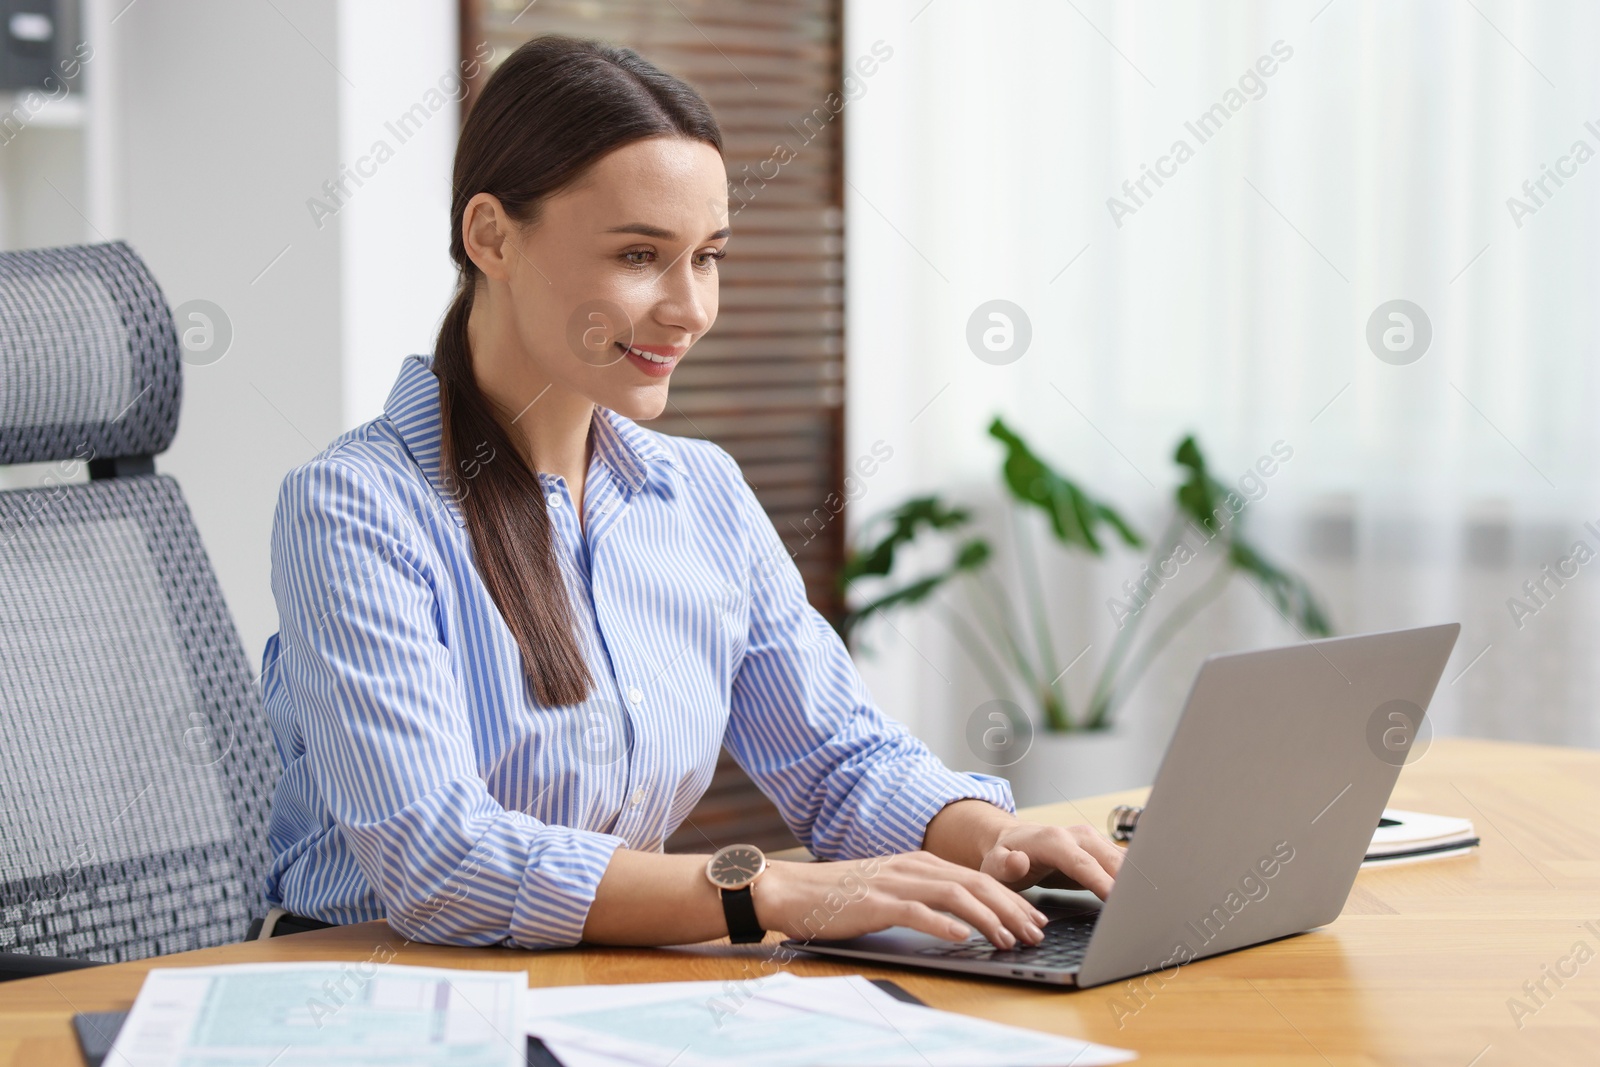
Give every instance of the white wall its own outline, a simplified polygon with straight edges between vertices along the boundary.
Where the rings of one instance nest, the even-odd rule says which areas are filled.
[[[1455,619],[1465,627],[1435,710],[1442,730],[1524,739],[1600,745],[1599,580],[1581,577],[1519,628],[1506,605],[1541,568],[1586,539],[1600,477],[1590,458],[1600,448],[1596,222],[1600,217],[1600,161],[1582,164],[1534,216],[1513,220],[1506,202],[1581,139],[1600,149],[1591,42],[1597,12],[1587,5],[1396,5],[1373,0],[1301,5],[1025,1],[1006,5],[904,0],[847,4],[847,61],[883,40],[895,52],[847,109],[848,455],[882,438],[896,448],[850,516],[853,525],[919,491],[946,490],[993,511],[999,454],[983,428],[998,411],[1059,465],[1151,526],[1175,485],[1171,448],[1185,431],[1196,430],[1218,470],[1236,476],[1282,438],[1296,451],[1250,519],[1279,558],[1312,574],[1344,633]],[[882,655],[863,664],[881,702],[960,759],[959,725],[978,702],[995,696],[926,611],[868,631]],[[1191,670],[1206,651],[1299,639],[1244,586],[1186,632],[1132,717],[1174,711]],[[1092,641],[1096,648],[1068,680],[1095,666],[1113,632],[1105,600],[1142,561],[1118,552],[1102,566],[1048,568],[1025,579],[1046,589],[1064,661]],[[1134,215],[1113,221],[1106,202],[1168,147],[1280,40],[1294,54]],[[1386,365],[1366,348],[1364,326],[1379,303],[1399,296],[1423,304],[1434,324],[1433,348],[1411,366]],[[980,363],[964,342],[967,316],[996,296],[1022,304],[1033,322],[1032,348],[1008,367]],[[1343,554],[1318,548],[1315,528],[1329,517],[1350,531]]]
[[[342,0],[339,6],[339,67],[349,78],[339,80],[340,165],[367,173],[335,218],[325,219],[322,234],[332,235],[336,219],[343,244],[341,283],[344,297],[342,402],[345,425],[354,425],[379,414],[403,356],[430,350],[456,276],[448,257],[451,166],[459,124],[460,71],[457,3],[434,0]]]
[[[230,318],[235,338],[225,358],[205,366],[186,366],[180,431],[157,468],[178,478],[187,496],[254,667],[277,618],[268,582],[270,525],[278,487],[289,468],[310,458],[339,433],[378,413],[398,362],[409,352],[427,350],[451,283],[446,251],[448,170],[458,116],[452,100],[318,228],[306,204],[381,137],[383,123],[411,106],[457,62],[456,5],[447,1],[275,0],[272,4],[166,0],[128,5],[122,0],[87,0],[85,34],[97,51],[86,69],[90,116],[86,240],[124,238],[146,259],[174,308],[193,298],[213,301]]]

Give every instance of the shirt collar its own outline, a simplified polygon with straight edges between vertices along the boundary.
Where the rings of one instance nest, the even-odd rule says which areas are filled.
[[[415,461],[458,525],[464,527],[465,519],[456,503],[462,488],[447,486],[441,479],[440,464],[442,429],[438,380],[433,371],[431,354],[406,356],[383,409]],[[597,405],[592,425],[595,438],[595,455],[633,492],[639,492],[648,481],[651,464],[663,465],[685,474],[686,468],[663,446],[658,437],[618,413]]]
[[[648,480],[649,464],[665,465],[681,473],[687,473],[686,467],[660,443],[658,435],[648,432],[629,419],[607,408],[597,405],[593,422],[596,457],[603,462],[635,493],[641,490]]]

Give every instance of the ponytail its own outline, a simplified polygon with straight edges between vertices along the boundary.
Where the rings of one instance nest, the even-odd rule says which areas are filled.
[[[524,673],[539,704],[560,706],[579,703],[587,697],[593,680],[576,642],[571,608],[552,543],[552,528],[539,480],[492,411],[473,374],[467,327],[476,287],[467,282],[460,287],[442,323],[433,366],[439,381],[442,428],[440,481],[456,499],[472,542],[478,570],[521,650]]]

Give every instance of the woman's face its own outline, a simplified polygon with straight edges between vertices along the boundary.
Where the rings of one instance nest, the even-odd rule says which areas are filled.
[[[468,253],[496,286],[489,351],[474,350],[498,365],[480,369],[519,397],[518,383],[560,390],[637,419],[653,419],[664,410],[672,370],[715,320],[718,307],[718,260],[728,239],[726,177],[722,156],[709,144],[680,137],[659,137],[632,143],[603,156],[578,183],[545,200],[536,222],[522,227],[509,220],[496,199],[483,193],[468,203]],[[476,252],[490,247],[485,263]]]

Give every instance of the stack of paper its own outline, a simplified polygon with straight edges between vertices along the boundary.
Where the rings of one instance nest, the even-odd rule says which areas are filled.
[[[745,982],[697,982],[532,989],[528,995],[528,1027],[566,1067],[749,1067],[752,1063],[770,1067],[866,1067],[1089,1067],[1134,1059],[1132,1052],[977,1019],[899,1001],[861,977],[799,978],[785,972]]]
[[[529,1036],[539,1038],[564,1067],[751,1067],[853,1067],[1091,1067],[1134,1059],[1131,1052],[903,1003],[859,976],[803,979],[784,972],[753,981],[697,982],[528,989],[525,971],[465,971],[401,966],[372,960],[361,963],[287,963],[151,970],[105,1062],[123,1067],[314,1067],[345,1063],[376,1067],[520,1067],[531,1060]]]
[[[1363,863],[1367,867],[1458,855],[1479,844],[1479,838],[1470,820],[1390,808],[1385,810]]]

